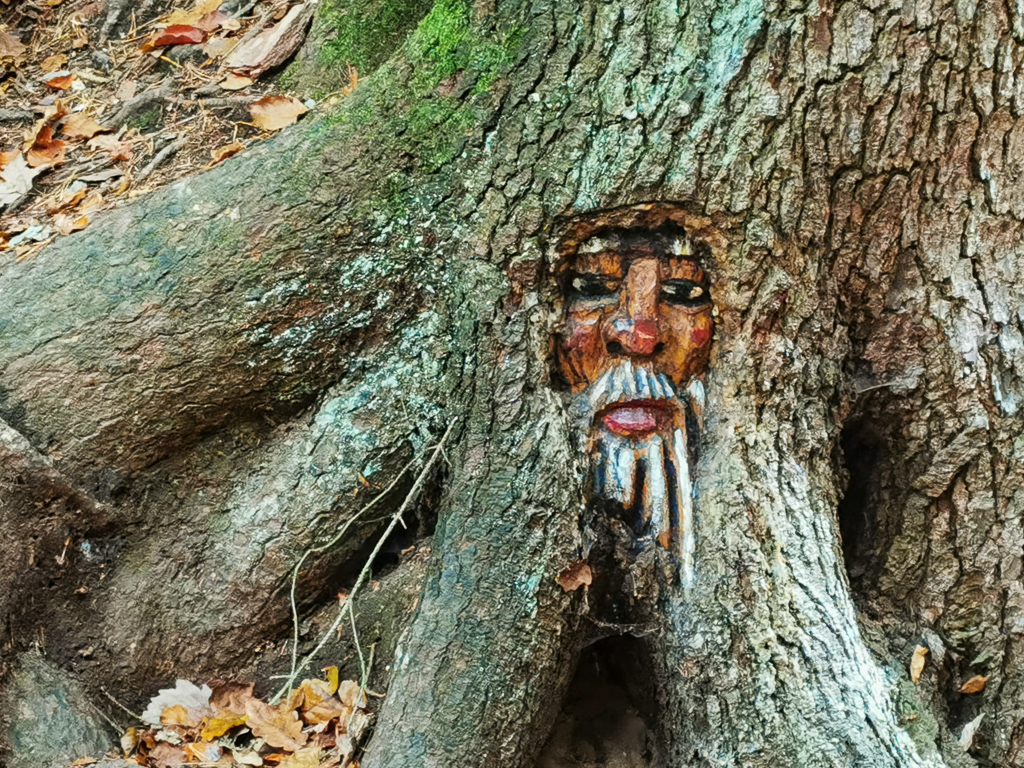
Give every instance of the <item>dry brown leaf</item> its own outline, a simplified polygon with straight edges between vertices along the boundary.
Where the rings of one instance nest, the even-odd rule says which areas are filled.
[[[229,683],[213,685],[210,700],[222,716],[231,715],[244,716],[246,711],[246,705],[248,701],[254,698],[254,684]]]
[[[347,680],[341,682],[338,687],[337,694],[338,698],[349,708],[366,708],[366,701],[359,684],[355,681]]]
[[[276,131],[296,122],[299,116],[308,111],[303,103],[292,97],[281,95],[270,95],[262,98],[250,105],[250,113],[256,126],[267,131]]]
[[[83,200],[89,191],[84,186],[76,190],[67,189],[49,204],[46,209],[48,213],[52,215],[73,207]]]
[[[918,645],[913,654],[909,669],[911,679],[916,685],[919,681],[925,665],[925,658],[928,653],[928,648],[922,645]]]
[[[215,10],[207,14],[195,22],[196,27],[206,32],[211,33],[215,31],[230,18],[227,14],[219,10]]]
[[[120,83],[114,95],[120,101],[127,101],[133,98],[136,94],[138,85],[136,80],[132,79],[127,79]]]
[[[53,218],[53,224],[56,230],[62,235],[67,235],[75,231],[83,229],[89,225],[90,220],[87,216],[70,214],[59,214]]]
[[[315,746],[307,747],[295,752],[287,757],[279,764],[279,768],[319,768],[322,758],[321,749]]]
[[[85,200],[80,203],[79,208],[79,212],[84,213],[97,208],[104,204],[104,199],[102,194],[98,191],[92,191]]]
[[[96,758],[88,757],[84,757],[76,760],[70,764],[72,768],[75,768],[79,766],[85,766],[94,764],[100,761]]]
[[[581,560],[570,564],[560,573],[556,580],[566,593],[576,590],[581,586],[589,586],[593,579],[592,570],[585,560]]]
[[[220,745],[206,740],[205,741],[189,743],[184,745],[186,755],[191,761],[209,764],[217,762],[223,756],[223,750]]]
[[[347,707],[335,698],[327,697],[314,705],[304,708],[301,717],[308,724],[314,725],[329,722],[337,718],[346,719],[352,711],[352,707]]]
[[[241,152],[244,148],[244,144],[236,141],[211,151],[213,159],[213,164],[217,164],[225,159]]]
[[[20,59],[24,54],[26,50],[26,46],[22,44],[18,38],[5,29],[0,29],[0,59]]]
[[[264,739],[269,746],[295,751],[305,745],[308,737],[302,731],[303,725],[295,711],[275,708],[257,699],[251,699],[246,704],[247,724],[255,737]]]
[[[25,156],[29,166],[36,168],[43,166],[55,166],[65,162],[66,142],[53,138],[53,130],[48,126],[44,126],[37,135],[34,142]]]
[[[114,160],[130,160],[133,155],[131,142],[126,142],[118,140],[114,134],[102,134],[91,139],[88,143],[88,148],[93,151],[107,151]]]
[[[218,9],[224,0],[197,0],[195,6],[189,10],[176,10],[172,12],[166,17],[162,21],[168,25],[195,25],[199,20]]]
[[[250,77],[229,73],[219,85],[219,87],[225,90],[234,91],[243,89],[253,84],[254,80]]]
[[[226,55],[238,45],[238,39],[231,39],[223,37],[214,37],[207,41],[203,46],[203,51],[206,56],[211,59],[218,59]]]
[[[241,749],[232,750],[232,756],[238,765],[249,766],[261,766],[264,764],[262,759],[256,751]]]
[[[989,676],[976,675],[967,681],[960,687],[959,692],[963,694],[973,694],[984,690],[989,679]]]
[[[207,32],[191,25],[172,25],[155,35],[153,39],[146,44],[151,47],[160,47],[187,44],[202,44],[207,38]]]
[[[2,171],[6,165],[15,159],[19,153],[14,150],[9,151],[0,151],[0,171]]]
[[[191,727],[197,725],[189,715],[189,710],[183,705],[177,704],[163,710],[160,717],[161,724],[166,726],[171,725],[178,725],[187,727]]]
[[[58,53],[47,57],[39,65],[42,72],[49,73],[57,71],[63,68],[68,63],[68,57],[62,53]]]
[[[147,757],[151,764],[157,768],[175,768],[188,762],[185,750],[165,742],[161,742],[148,753]]]
[[[61,91],[69,89],[72,85],[73,77],[71,74],[67,74],[48,79],[44,81],[44,85],[48,88],[55,91]]]
[[[61,129],[62,133],[70,138],[80,138],[89,139],[97,134],[111,130],[101,125],[92,117],[84,113],[78,113],[68,118],[64,123]]]

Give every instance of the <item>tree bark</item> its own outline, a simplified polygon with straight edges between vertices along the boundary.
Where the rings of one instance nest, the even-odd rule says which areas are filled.
[[[999,2],[771,3],[507,0],[497,3],[439,0],[404,42],[332,115],[307,122],[197,178],[150,195],[48,248],[34,262],[0,266],[0,525],[16,555],[0,565],[0,591],[10,650],[41,640],[53,660],[135,704],[171,680],[287,670],[290,573],[305,551],[356,519],[346,538],[304,565],[299,583],[304,648],[313,647],[334,593],[350,585],[384,523],[359,511],[394,481],[385,509],[397,507],[428,451],[453,424],[446,465],[418,500],[417,520],[360,616],[383,649],[372,678],[388,688],[363,766],[534,766],[585,649],[607,635],[633,636],[635,683],[650,733],[645,764],[661,766],[1024,766],[1021,413],[1020,231],[1024,205],[1019,85],[1024,27],[1019,7]],[[696,584],[683,590],[662,553],[640,563],[623,556],[621,533],[588,498],[587,463],[550,364],[551,337],[561,311],[554,281],[560,232],[576,218],[643,205],[674,210],[709,242],[717,320],[697,472]],[[555,578],[584,555],[595,565],[593,589],[564,593]],[[917,644],[931,650],[919,684],[906,667]],[[973,674],[990,675],[983,693],[957,692]],[[964,725],[985,715],[967,748],[956,743]],[[335,661],[349,646],[341,639],[324,650]],[[324,5],[317,28],[323,30],[338,6]]]

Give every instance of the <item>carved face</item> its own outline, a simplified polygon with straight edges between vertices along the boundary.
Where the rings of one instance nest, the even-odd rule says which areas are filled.
[[[693,485],[691,481],[694,447],[691,432],[698,422],[704,398],[701,377],[707,366],[713,331],[712,303],[706,276],[693,255],[693,246],[681,231],[646,233],[628,230],[589,239],[580,245],[564,276],[565,316],[557,344],[557,358],[560,371],[576,396],[577,415],[594,451],[594,493],[636,515],[634,523],[639,537],[652,537],[678,557],[683,585],[691,584],[695,541]]]
[[[575,258],[565,279],[566,317],[559,344],[558,357],[561,372],[573,391],[581,391],[594,384],[618,363],[627,361],[665,375],[677,390],[706,369],[713,331],[710,292],[703,270],[683,247],[675,246],[672,253],[648,245],[626,244],[610,238],[596,238],[583,245]],[[640,437],[653,431],[666,415],[653,398],[646,397],[599,414],[606,428],[619,435]]]

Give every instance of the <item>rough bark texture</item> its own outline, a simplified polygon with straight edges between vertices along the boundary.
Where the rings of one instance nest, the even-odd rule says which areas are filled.
[[[455,423],[447,466],[419,501],[420,527],[400,543],[362,620],[395,656],[378,660],[375,686],[390,683],[363,766],[533,766],[586,645],[608,635],[637,635],[635,643],[608,646],[633,672],[634,700],[649,732],[642,764],[674,766],[1024,766],[1024,649],[1021,288],[1023,11],[998,0],[834,3],[501,0],[497,3],[439,0],[402,45],[331,117],[311,122],[196,179],[149,196],[50,248],[31,263],[0,266],[0,525],[13,555],[0,564],[0,597],[10,653],[38,641],[56,662],[134,704],[168,680],[286,668],[288,573],[308,546],[325,541]],[[558,231],[570,217],[647,202],[671,203],[712,237],[717,324],[698,472],[697,584],[684,593],[661,562],[628,563],[618,529],[586,504],[585,464],[550,375],[550,335],[560,309],[550,276]],[[378,514],[304,569],[300,585],[307,648],[325,621],[316,610],[352,581],[382,523]],[[593,544],[594,594],[564,593],[554,579]],[[906,663],[922,640],[932,651],[920,685],[909,682]],[[968,753],[955,743],[964,723],[986,714]],[[956,692],[972,674],[992,675],[983,693]],[[392,510],[412,482],[408,472],[392,493]],[[344,657],[346,640],[326,650]]]

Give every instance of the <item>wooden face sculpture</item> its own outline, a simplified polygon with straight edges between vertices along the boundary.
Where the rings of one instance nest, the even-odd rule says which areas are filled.
[[[636,513],[639,535],[650,535],[679,557],[684,585],[692,579],[694,539],[691,432],[698,427],[704,395],[701,377],[707,367],[714,325],[708,280],[697,260],[697,247],[678,226],[653,230],[618,230],[596,234],[580,244],[567,263],[562,282],[565,299],[565,315],[557,343],[557,359],[561,374],[577,396],[576,407],[581,429],[585,430],[595,455],[594,492]]]

